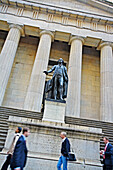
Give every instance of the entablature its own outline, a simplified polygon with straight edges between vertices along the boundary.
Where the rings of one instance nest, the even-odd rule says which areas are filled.
[[[102,38],[102,34],[99,39],[99,32],[97,37],[92,34],[91,33],[89,37],[87,34],[80,32],[82,33],[78,34],[77,31],[73,32],[74,33],[68,32],[67,32],[59,30],[55,29],[57,30],[47,30],[50,31],[54,34],[54,40],[62,41],[63,42],[67,42],[69,45],[69,42],[71,38],[71,37],[76,36],[82,37],[84,40],[83,46],[84,45],[93,47],[97,48],[95,47],[98,47],[101,42],[106,42],[104,41],[112,42],[112,40],[113,38],[108,38],[108,36],[104,38]],[[39,27],[35,27],[27,25],[24,25],[23,28],[24,34],[27,36],[31,36],[40,37],[40,32],[44,30],[46,30],[46,26],[45,29],[43,29]],[[9,24],[13,24],[14,23],[9,23],[4,21],[0,21],[0,25],[3,27],[0,27],[0,30],[3,30],[8,31],[9,29]]]
[[[34,3],[30,1],[31,2],[20,0],[0,0],[0,3],[1,7],[0,12],[8,13],[8,8],[15,8],[19,10],[20,8],[20,14],[18,15],[24,16],[25,11],[27,11],[27,10],[33,13],[36,12],[37,12],[39,16],[39,14],[42,13],[46,15],[50,15],[50,14],[57,17],[66,17],[71,20],[72,19],[77,20],[81,20],[83,22],[87,22],[91,23],[92,22],[103,25],[113,25],[113,17],[103,16],[105,15],[99,15],[92,13],[85,12],[77,10],[63,8],[50,5],[46,5],[39,3]],[[33,19],[38,19],[34,17]],[[30,17],[29,15],[28,17]]]

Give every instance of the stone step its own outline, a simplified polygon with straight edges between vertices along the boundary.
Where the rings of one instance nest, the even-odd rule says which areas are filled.
[[[5,141],[6,137],[7,136],[2,137],[1,135],[0,140],[1,141]]]
[[[0,150],[1,152],[4,147],[3,145],[0,145]]]
[[[7,122],[8,118],[6,119],[1,119],[0,117],[0,122]]]
[[[0,112],[0,118],[4,118],[5,119],[6,118],[7,120],[8,116],[4,114],[2,114]]]
[[[18,112],[20,113],[14,112],[7,112],[9,111],[6,112],[4,111],[7,116],[11,116],[9,115],[14,116],[12,115],[17,116],[21,117],[19,116],[24,117],[22,116],[27,117],[34,118],[38,118],[42,117],[42,114],[36,114],[38,115],[34,114],[28,114],[25,112],[26,113],[22,113]],[[1,110],[0,111],[2,114]]]
[[[4,141],[1,141],[0,139],[0,146],[4,146]]]
[[[5,112],[6,115],[10,115],[21,116],[33,118],[40,119],[41,121],[43,114],[41,113],[28,111],[26,110],[17,109],[4,107],[0,107],[0,113],[4,114]]]
[[[4,122],[0,122],[0,127],[8,127],[7,121],[5,124],[5,122],[3,123]]]
[[[3,127],[1,126],[0,125],[0,130],[8,130],[8,126]]]
[[[65,119],[67,123],[67,120],[69,123],[69,120],[71,124],[71,122],[74,123],[75,122],[80,124],[81,121],[83,125],[84,124],[87,124],[92,126],[92,125],[97,127],[98,125],[100,128],[100,125],[104,127],[104,126],[108,125],[112,125],[110,126],[113,127],[113,123],[104,122],[100,121],[92,120],[87,119],[77,118],[67,117],[66,115]]]
[[[113,133],[112,133],[102,132],[107,135],[108,138],[113,139]]]
[[[111,136],[111,133],[113,137],[113,129],[112,131],[108,129],[109,130],[104,130],[103,128],[103,133],[107,133],[109,135],[110,134]],[[108,128],[108,127],[107,126],[107,128]]]
[[[6,137],[7,135],[8,134],[0,133],[0,137]]]
[[[7,134],[7,130],[0,129],[0,133],[3,134],[1,133]]]

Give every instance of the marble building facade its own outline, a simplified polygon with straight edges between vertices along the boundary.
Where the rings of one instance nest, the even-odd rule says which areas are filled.
[[[65,109],[65,115],[74,118],[79,118],[95,120],[109,122],[113,122],[113,115],[112,113],[113,107],[113,54],[112,50],[113,46],[113,14],[112,5],[113,4],[96,0],[94,1],[90,0],[87,2],[82,0],[78,1],[71,0],[67,1],[45,0],[41,1],[35,0],[31,1],[19,0],[8,0],[10,1],[2,0],[0,3],[0,75],[0,106],[14,108],[36,112],[41,112],[43,105],[43,98],[45,81],[51,78],[52,74],[47,76],[42,72],[51,68],[53,63],[56,63],[59,58],[63,58],[65,64],[67,68],[69,79],[68,88],[68,92]],[[102,132],[98,128],[96,132],[92,128],[91,134],[97,133],[97,139],[93,138],[92,141],[98,140],[98,145],[97,150],[99,150],[99,136]],[[11,122],[9,126],[14,128],[16,124],[13,127]],[[50,135],[51,137],[52,133],[49,126]],[[32,147],[30,151],[34,152]],[[99,168],[102,167],[97,163]],[[36,130],[32,130],[34,134]],[[9,133],[11,132],[9,127]]]

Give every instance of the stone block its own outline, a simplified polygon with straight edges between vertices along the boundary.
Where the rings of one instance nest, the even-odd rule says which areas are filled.
[[[45,120],[49,121],[58,122],[64,123],[65,111],[65,107],[66,103],[56,101],[52,100],[54,101],[50,100],[45,100],[45,108],[43,118],[43,120],[47,121]]]
[[[59,160],[60,153],[61,155],[60,150],[62,142],[61,138],[59,136],[62,130],[67,132],[67,136],[70,141],[72,147],[76,154],[77,160],[77,162],[69,162],[68,167],[69,170],[75,170],[73,169],[81,170],[85,168],[87,170],[101,170],[102,168],[100,161],[99,148],[100,150],[100,138],[102,134],[102,130],[98,128],[93,128],[85,126],[81,126],[64,124],[52,122],[38,122],[33,119],[24,118],[24,120],[21,116],[18,120],[18,118],[14,116],[10,116],[9,119],[9,128],[7,138],[5,143],[5,147],[1,154],[0,155],[0,165],[4,158],[4,155],[7,151],[11,144],[15,129],[18,126],[25,127],[29,127],[30,129],[30,135],[27,139],[28,153],[28,159],[27,164],[25,169],[28,170],[45,170],[56,169],[58,158]]]

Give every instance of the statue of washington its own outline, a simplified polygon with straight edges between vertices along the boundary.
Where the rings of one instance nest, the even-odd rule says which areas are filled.
[[[64,64],[64,62],[62,58],[61,57],[58,61],[58,65],[54,65],[49,71],[44,71],[44,72],[47,76],[49,72],[50,73],[54,71],[53,76],[51,80],[47,81],[45,89],[45,92],[48,93],[48,97],[47,98],[58,100],[62,100],[67,97],[67,93],[68,81],[67,69],[66,68],[63,64]]]

